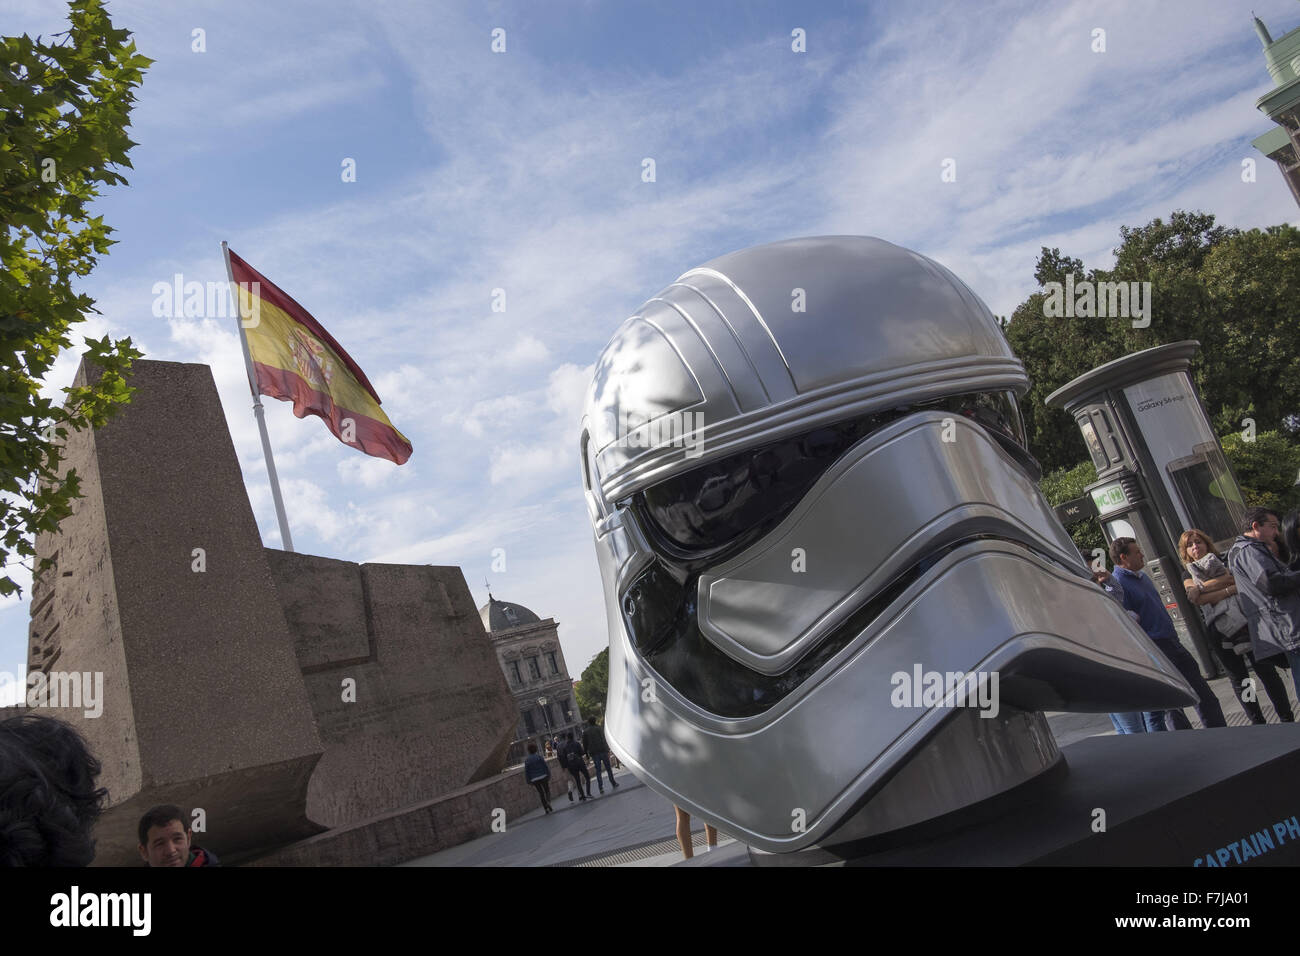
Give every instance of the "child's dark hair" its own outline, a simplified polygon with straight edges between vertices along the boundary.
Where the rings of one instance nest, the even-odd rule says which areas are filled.
[[[93,827],[101,812],[107,791],[94,785],[102,768],[78,732],[63,722],[43,716],[25,715],[0,721],[0,866],[87,866],[94,858]]]

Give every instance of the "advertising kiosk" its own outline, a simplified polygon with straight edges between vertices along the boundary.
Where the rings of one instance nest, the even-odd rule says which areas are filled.
[[[1088,497],[1108,545],[1119,536],[1136,538],[1147,557],[1146,567],[1173,620],[1181,641],[1195,652],[1209,676],[1221,673],[1200,616],[1181,587],[1185,575],[1176,547],[1182,531],[1195,527],[1209,535],[1217,551],[1225,551],[1239,532],[1246,510],[1243,497],[1212,428],[1188,369],[1200,343],[1185,341],[1143,350],[1100,366],[1053,392],[1046,400],[1049,406],[1062,408],[1075,418],[1098,474],[1098,481],[1087,487]]]

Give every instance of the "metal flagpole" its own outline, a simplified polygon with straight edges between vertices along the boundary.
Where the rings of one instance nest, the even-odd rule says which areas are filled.
[[[233,298],[236,305],[236,317],[239,324],[239,335],[251,392],[254,400],[253,408],[259,429],[284,550],[294,551],[264,417],[264,408],[261,402],[249,348],[245,335],[239,289],[233,277],[227,242],[223,241],[221,246]]]

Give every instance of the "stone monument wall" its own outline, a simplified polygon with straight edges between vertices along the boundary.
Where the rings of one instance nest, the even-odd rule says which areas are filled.
[[[434,797],[498,773],[503,764],[517,717],[490,641],[484,632],[463,575],[458,568],[354,563],[268,549],[266,553],[274,574],[325,751],[312,779],[308,797],[308,817],[326,826],[341,826]]]
[[[102,714],[67,708],[43,711],[80,729],[101,762],[110,805],[97,830],[98,864],[137,864],[135,825],[142,811],[159,802],[204,809],[208,829],[195,838],[221,856],[254,854],[464,786],[500,770],[516,717],[493,652],[458,568],[355,564],[263,548],[209,367],[139,360],[130,378],[137,394],[105,428],[72,433],[66,441],[64,468],[77,468],[83,495],[56,533],[39,535],[36,549],[55,564],[33,584],[28,670],[98,674],[103,682]],[[355,680],[354,700],[344,698],[344,678]]]
[[[127,408],[101,429],[70,433],[62,467],[78,471],[82,496],[56,534],[37,536],[38,555],[53,557],[55,564],[33,584],[28,670],[103,674],[103,713],[91,717],[72,707],[48,711],[80,730],[104,766],[99,782],[109,790],[109,808],[97,831],[97,863],[137,863],[135,827],[140,811],[155,803],[174,802],[205,809],[209,828],[222,827],[221,844],[265,843],[317,832],[304,815],[306,783],[322,749],[211,374],[205,365],[138,361],[130,380],[137,392]],[[76,383],[87,382],[84,365]]]

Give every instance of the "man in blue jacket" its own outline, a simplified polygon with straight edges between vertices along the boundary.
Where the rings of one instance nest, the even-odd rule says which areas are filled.
[[[1119,537],[1111,544],[1111,557],[1115,567],[1114,575],[1124,590],[1124,607],[1137,615],[1139,625],[1184,677],[1198,697],[1197,711],[1205,727],[1226,727],[1226,722],[1218,698],[1202,676],[1195,660],[1179,641],[1174,625],[1151,579],[1140,571],[1146,564],[1144,552],[1134,538]],[[1181,709],[1162,712],[1143,712],[1149,730],[1174,729],[1190,729],[1190,724]]]
[[[539,795],[545,813],[554,812],[549,800],[550,772],[546,760],[538,752],[538,746],[531,742],[528,746],[528,754],[524,762],[524,775],[527,782],[535,787]]]

